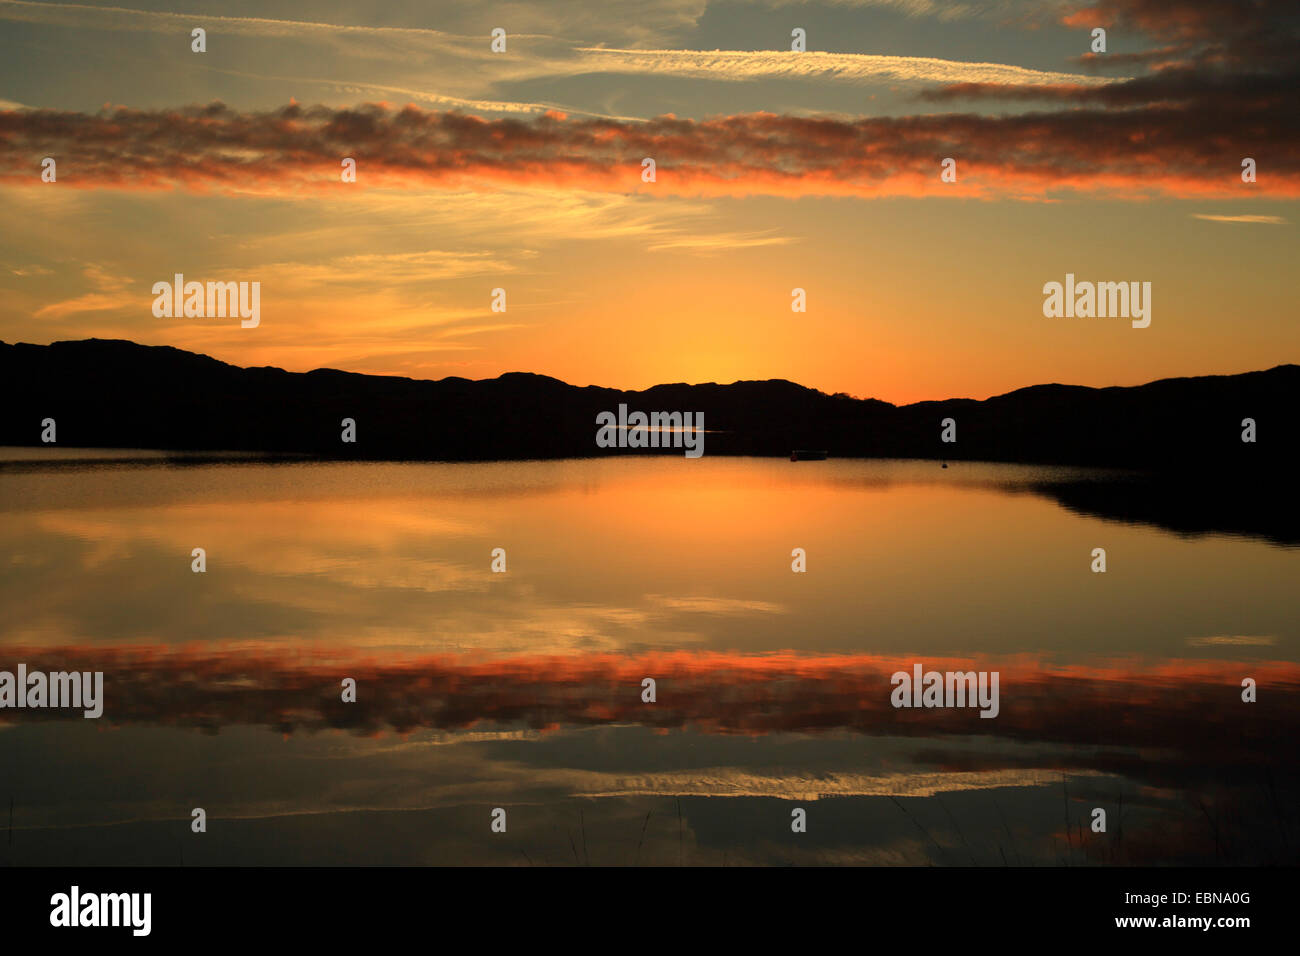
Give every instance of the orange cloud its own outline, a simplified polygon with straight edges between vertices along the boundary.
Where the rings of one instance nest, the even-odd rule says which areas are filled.
[[[12,671],[20,660],[32,671],[88,670],[105,672],[105,721],[219,728],[231,724],[262,725],[283,732],[336,728],[371,733],[523,723],[535,729],[630,722],[660,729],[690,728],[715,733],[756,734],[845,730],[859,733],[916,736],[971,734],[1116,747],[1174,747],[1189,740],[1189,727],[1202,727],[1197,746],[1229,763],[1247,741],[1291,740],[1300,728],[1300,665],[1286,662],[1128,660],[1061,667],[1030,657],[959,659],[781,653],[760,655],[679,651],[630,656],[608,654],[511,656],[471,654],[376,659],[350,650],[255,648],[180,651],[158,645],[110,649],[88,645],[65,647],[7,647],[5,668]],[[1000,714],[993,720],[981,719],[973,709],[895,709],[890,702],[892,673],[910,670],[916,660],[928,671],[997,670],[1000,674]],[[69,719],[63,711],[7,710],[8,720]],[[1264,689],[1257,704],[1240,703],[1240,680],[1249,675]],[[356,704],[341,703],[341,678],[354,677],[360,689]],[[656,678],[658,699],[652,706],[641,700],[641,680]]]
[[[665,116],[646,122],[569,118],[554,113],[528,120],[369,105],[353,109],[291,106],[268,112],[239,113],[221,104],[156,111],[119,108],[94,115],[46,110],[0,112],[0,181],[43,188],[37,172],[42,155],[58,158],[60,186],[131,189],[175,188],[279,195],[310,194],[347,188],[339,178],[342,157],[357,158],[360,184],[394,188],[477,189],[510,186],[707,196],[953,196],[1043,198],[1061,191],[1132,196],[1240,196],[1240,157],[1258,156],[1262,172],[1252,191],[1275,196],[1300,197],[1300,134],[1293,124],[1267,124],[1266,115],[1234,101],[1211,114],[1178,104],[1119,110],[1078,110],[993,117],[957,114],[847,120],[755,113],[694,120]],[[951,156],[958,160],[958,184],[941,183],[939,160]],[[641,182],[642,158],[657,160],[657,183]]]

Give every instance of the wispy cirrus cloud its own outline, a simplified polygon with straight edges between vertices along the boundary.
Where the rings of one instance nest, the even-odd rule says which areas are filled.
[[[81,269],[82,279],[92,287],[92,291],[53,302],[38,309],[33,316],[38,319],[60,319],[80,313],[110,311],[129,307],[136,297],[130,290],[130,278],[113,272],[100,263],[88,263]]]
[[[334,24],[329,22],[215,15],[201,12],[185,13],[72,3],[38,2],[31,0],[0,0],[0,19],[55,26],[105,30],[171,33],[186,37],[194,26],[218,30],[228,35],[294,39],[312,38],[339,42],[369,40],[384,41],[391,56],[394,44],[487,57],[491,55],[486,43],[478,43],[479,37],[470,38],[426,28]],[[468,43],[472,38],[477,49],[470,49]],[[364,49],[354,44],[352,48],[356,53]],[[376,45],[375,53],[383,52]]]
[[[648,247],[649,251],[680,250],[687,250],[701,254],[711,254],[738,249],[785,245],[798,241],[797,237],[772,235],[765,233],[715,233],[711,234],[679,235],[653,243]]]
[[[522,61],[512,67],[513,79],[530,80],[598,74],[650,77],[665,76],[740,84],[760,80],[810,81],[859,85],[878,84],[980,84],[1012,87],[1068,85],[1091,89],[1121,82],[1124,78],[1035,69],[997,62],[956,60],[921,56],[831,52],[814,50],[798,53],[782,49],[732,50],[662,49],[625,49],[605,47],[579,47]]]
[[[662,74],[740,82],[763,78],[834,80],[853,82],[974,83],[1001,85],[1049,84],[1073,84],[1085,87],[1102,86],[1118,81],[1114,78],[1039,70],[992,62],[967,62],[928,57],[807,51],[802,53],[778,50],[741,51],[729,50],[644,50],[583,48],[575,68],[599,72]]]
[[[1265,224],[1285,225],[1290,223],[1284,217],[1273,215],[1226,215],[1204,214],[1193,214],[1192,218],[1217,222]]]
[[[1223,646],[1274,646],[1277,642],[1277,637],[1270,635],[1218,635],[1214,636],[1188,638],[1188,646],[1204,647]]]
[[[311,262],[272,263],[262,267],[275,275],[279,283],[293,287],[317,288],[323,285],[363,285],[374,288],[383,288],[484,274],[498,275],[518,271],[521,262],[536,257],[536,251],[516,250],[511,258],[506,258],[487,250],[435,250],[389,253],[365,253]]]
[[[597,73],[676,76],[738,82],[767,78],[849,82],[964,83],[1008,85],[1104,85],[1115,81],[1110,78],[1034,69],[999,63],[957,61],[932,57],[778,50],[635,49],[588,45],[559,36],[513,32],[510,43],[523,45],[524,55],[491,53],[486,36],[469,36],[425,28],[333,24],[315,21],[166,12],[25,0],[0,0],[0,19],[86,29],[164,33],[185,36],[196,25],[223,35],[325,43],[348,55],[388,59],[397,51],[406,60],[436,57],[439,63],[490,64],[489,79],[475,81],[472,72],[452,72],[444,78],[459,89],[457,93],[423,91],[402,85],[362,81],[346,85],[410,95],[439,106],[466,106],[484,111],[511,112],[537,111],[553,104],[519,103],[460,91],[510,80],[568,77]],[[929,12],[933,4],[903,1],[901,8]]]

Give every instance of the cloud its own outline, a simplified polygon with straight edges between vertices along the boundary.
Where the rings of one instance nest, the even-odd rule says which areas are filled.
[[[666,116],[644,121],[542,110],[545,104],[458,95],[464,90],[421,91],[419,84],[339,83],[345,90],[416,96],[438,108],[368,106],[239,112],[218,104],[149,111],[122,109],[86,114],[38,110],[0,110],[0,182],[30,182],[32,156],[56,155],[63,186],[206,191],[288,196],[338,191],[338,160],[352,155],[365,165],[364,186],[486,192],[514,188],[653,196],[948,196],[1041,199],[1079,193],[1112,197],[1214,197],[1238,193],[1241,157],[1258,157],[1261,172],[1252,192],[1283,197],[1300,195],[1300,126],[1295,118],[1297,16],[1281,0],[1256,0],[1245,17],[1234,4],[1105,0],[1093,7],[1053,7],[1066,25],[1100,22],[1157,39],[1156,49],[1103,60],[1158,68],[1145,75],[1119,80],[990,63],[844,53],[583,47],[554,37],[524,35],[534,47],[496,59],[491,80],[472,79],[473,69],[452,68],[454,85],[607,72],[698,77],[736,82],[762,79],[939,84],[918,94],[930,102],[989,99],[1051,104],[1047,111],[1006,115],[938,114],[895,117],[810,117],[756,113],[689,119]],[[223,30],[277,37],[319,37],[446,54],[444,65],[491,57],[483,38],[405,27],[367,27],[236,17],[219,19]],[[107,28],[171,31],[194,17],[115,8],[0,0],[0,16],[71,25],[89,20]],[[937,8],[922,0],[884,1],[912,15],[939,16]],[[1038,15],[1021,4],[983,4],[979,9],[1005,17]],[[957,184],[940,183],[937,162],[950,155],[960,164]],[[657,248],[717,249],[717,240],[670,239]],[[640,182],[640,161],[649,155],[658,162],[658,183]],[[683,24],[700,15],[696,4],[672,3]],[[772,244],[783,240],[736,236],[745,244]]]
[[[426,28],[362,26],[250,17],[236,17],[198,13],[182,13],[69,3],[37,2],[30,0],[0,0],[0,19],[82,29],[167,33],[188,39],[191,29],[198,27],[228,35],[265,37],[279,39],[318,39],[351,44],[350,49],[360,53],[357,41],[370,41],[374,55],[392,55],[395,50],[454,53],[485,58],[492,56],[486,37],[463,37]]]
[[[1273,215],[1237,215],[1233,216],[1206,214],[1193,214],[1193,218],[1210,221],[1221,222],[1272,224],[1290,224],[1284,217]]]
[[[1221,196],[1237,194],[1241,155],[1266,156],[1255,193],[1300,196],[1300,129],[1246,104],[1193,114],[1171,104],[1121,111],[1083,110],[996,116],[950,114],[841,120],[754,113],[690,120],[667,116],[637,123],[567,117],[555,112],[529,120],[367,105],[353,109],[292,106],[266,112],[239,112],[216,103],[171,110],[114,109],[92,114],[46,110],[0,113],[0,182],[32,185],[31,156],[52,155],[60,158],[60,187],[165,188],[288,196],[359,187],[339,185],[340,158],[356,157],[368,183],[379,187],[489,190],[512,186],[657,195],[886,196],[890,195],[1043,198],[1060,191],[1116,195]],[[939,182],[939,159],[950,156],[958,159],[960,185]],[[641,183],[642,157],[657,159],[657,183]]]
[[[683,235],[657,242],[648,247],[649,251],[680,250],[687,250],[701,254],[712,254],[744,248],[753,248],[789,244],[798,240],[794,237],[774,236],[764,233],[749,232],[745,233],[727,233],[692,235]]]
[[[1023,743],[1079,744],[1076,766],[1109,773],[1134,763],[1124,749],[1173,748],[1191,765],[1233,767],[1276,754],[1268,742],[1293,737],[1300,725],[1300,664],[1280,661],[1154,661],[1137,658],[1062,666],[1028,657],[924,659],[925,671],[997,671],[1000,676],[1000,710],[996,720],[981,719],[973,708],[894,708],[892,673],[910,670],[914,660],[867,654],[804,654],[792,651],[760,655],[686,650],[635,655],[605,653],[485,655],[480,651],[426,655],[386,654],[381,660],[365,649],[284,647],[245,641],[236,646],[181,650],[170,645],[102,646],[10,646],[10,660],[26,662],[29,671],[102,670],[111,693],[104,717],[109,723],[184,726],[260,725],[283,732],[346,729],[362,734],[423,729],[446,731],[631,725],[719,734],[839,733],[930,738],[994,735]],[[1270,704],[1223,709],[1224,694],[1235,700],[1243,673],[1269,688]],[[5,711],[2,718],[29,721],[81,719],[64,711]],[[341,676],[353,676],[368,692],[354,704],[341,704],[337,690]],[[641,680],[650,674],[660,683],[659,701],[649,708],[641,700]],[[1267,707],[1263,723],[1244,713],[1254,707]],[[1003,752],[989,769],[1016,765]],[[164,692],[183,680],[184,697]]]
[[[108,311],[127,308],[136,303],[139,297],[123,294],[99,293],[87,293],[82,295],[52,303],[41,308],[34,313],[34,319],[58,319],[75,314],[97,311]]]
[[[1184,0],[1102,0],[1094,6],[1078,9],[1061,19],[1072,28],[1104,27],[1154,39],[1158,45],[1145,50],[1085,54],[1072,60],[1093,72],[1105,68],[1155,68],[1148,74],[1105,85],[1035,80],[1023,83],[976,79],[960,80],[920,94],[922,99],[935,102],[978,99],[1027,100],[1086,103],[1121,109],[1144,104],[1184,104],[1187,108],[1211,112],[1201,129],[1214,129],[1219,115],[1239,108],[1258,114],[1271,109],[1270,124],[1295,130],[1295,91],[1300,81],[1296,63],[1300,48],[1300,16],[1292,0],[1254,0],[1250,3],[1188,2]]]
[[[512,259],[481,250],[425,250],[416,252],[388,253],[368,253],[337,257],[323,261],[271,263],[258,268],[266,274],[275,276],[276,284],[305,291],[327,285],[354,285],[377,289],[477,275],[510,273],[520,270],[519,260],[534,258],[536,253],[530,250],[516,250]]]
[[[1061,773],[1054,769],[1008,769],[965,771],[912,771],[871,774],[856,773],[804,774],[760,774],[727,767],[668,772],[615,775],[610,774],[585,781],[587,787],[574,789],[588,797],[653,796],[765,797],[787,800],[814,801],[824,798],[863,796],[929,797],[937,794],[1014,787],[1042,787],[1060,784]],[[1078,771],[1080,777],[1101,776],[1097,771]]]
[[[390,60],[396,52],[402,62],[423,62],[435,57],[444,70],[444,81],[437,92],[384,83],[338,81],[342,87],[397,93],[445,107],[461,107],[494,112],[531,112],[547,106],[448,93],[446,86],[483,85],[507,81],[602,73],[681,76],[739,82],[762,78],[808,79],[860,83],[872,81],[897,82],[990,83],[1006,85],[1055,84],[1105,85],[1110,78],[1038,70],[996,63],[973,63],[929,57],[876,55],[818,51],[756,50],[637,49],[587,45],[555,35],[511,31],[509,53],[492,54],[486,35],[466,36],[426,28],[344,25],[310,21],[168,13],[116,7],[0,0],[0,18],[72,28],[166,33],[184,37],[196,25],[225,36],[244,36],[326,43],[340,54]],[[633,19],[644,21],[664,12],[662,27],[632,28],[604,10],[610,29],[596,31],[600,37],[617,36],[636,41],[684,31],[703,13],[704,4],[670,4],[667,12],[637,2]],[[556,18],[549,6],[540,25],[568,36],[591,20],[590,9],[579,9],[575,18]],[[938,10],[932,3],[900,0],[890,4],[917,15]],[[516,8],[511,20],[527,27],[535,23],[527,8]],[[474,75],[490,61],[490,81]]]
[[[1188,638],[1187,642],[1189,646],[1271,646],[1277,644],[1276,637],[1269,635],[1220,635],[1206,637]]]
[[[787,608],[782,605],[769,602],[746,599],[736,599],[713,596],[685,597],[675,597],[651,594],[644,597],[648,603],[661,605],[672,610],[700,613],[715,614],[753,613],[764,614],[779,614],[787,612]]]
[[[1115,109],[1122,109],[1151,104],[1181,105],[1186,108],[1226,113],[1236,109],[1244,109],[1257,114],[1275,110],[1281,118],[1294,103],[1294,93],[1300,70],[1275,74],[1265,72],[1227,73],[1180,64],[1163,68],[1149,75],[1103,86],[1088,86],[1075,83],[1041,84],[956,83],[920,92],[919,99],[932,102],[979,99],[1031,100],[1094,104]]]
[[[442,25],[476,32],[470,37],[426,28],[382,27],[196,13],[173,13],[112,6],[20,0],[0,0],[0,18],[55,26],[157,32],[187,32],[194,24],[229,35],[325,40],[348,52],[378,56],[391,55],[393,51],[419,52],[435,48],[450,54],[467,41],[478,51],[487,52],[486,31],[478,32],[484,21],[471,6],[448,3],[429,13]],[[519,39],[548,39],[552,37],[587,37],[592,42],[615,42],[627,45],[661,44],[694,33],[709,7],[708,0],[604,0],[595,9],[589,0],[550,0],[543,4],[514,3],[500,11],[512,44]],[[880,7],[906,16],[947,22],[986,17],[1007,23],[1033,16],[1035,22],[1059,16],[1060,3],[1026,0],[826,0],[836,7]],[[803,7],[803,0],[760,0],[769,10]]]
[[[541,114],[551,111],[636,122],[637,117],[612,116],[603,113],[547,103],[464,97],[407,86],[399,86],[368,81],[257,74],[241,71],[212,68],[212,72],[247,79],[273,82],[277,84],[310,84],[328,87],[336,91],[350,94],[384,98],[389,94],[395,94],[411,102],[427,103],[440,108],[481,113],[519,114]],[[11,108],[19,108],[17,103]]]
[[[1259,67],[1266,62],[1285,63],[1294,60],[1296,33],[1300,18],[1293,0],[1127,0],[1095,0],[1060,18],[1064,25],[1079,28],[1103,27],[1138,32],[1164,42],[1197,49],[1196,58],[1203,63],[1243,63]]]
[[[1041,84],[1074,84],[1082,86],[1102,86],[1118,81],[1108,78],[1037,70],[997,63],[956,61],[927,57],[817,52],[796,53],[776,50],[751,51],[641,50],[581,48],[582,57],[575,66],[582,71],[646,74],[665,74],[739,82],[767,78],[861,81],[973,83],[1012,85]]]
[[[88,312],[107,311],[128,308],[137,303],[140,297],[128,291],[131,279],[111,272],[104,266],[97,263],[87,263],[82,270],[82,278],[96,290],[46,305],[34,313],[34,318],[60,319],[70,315]],[[39,274],[49,274],[50,270],[42,270]]]

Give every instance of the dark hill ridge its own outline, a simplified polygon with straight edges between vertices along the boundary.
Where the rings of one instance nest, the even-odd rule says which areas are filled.
[[[516,372],[480,382],[458,377],[432,381],[322,369],[298,374],[271,367],[241,368],[172,347],[92,339],[40,345],[0,343],[0,445],[40,445],[40,420],[55,418],[60,446],[287,452],[339,458],[456,460],[579,457],[615,453],[595,446],[596,414],[626,403],[630,410],[704,412],[707,454],[788,455],[792,448],[825,448],[834,456],[913,457],[1099,465],[1157,469],[1247,471],[1280,467],[1295,445],[1300,394],[1300,365],[1234,375],[1168,379],[1134,387],[1033,386],[982,401],[956,399],[899,406],[876,400],[833,396],[783,380],[658,385],[641,392],[574,386],[543,375]],[[940,421],[949,416],[957,421],[957,444],[940,442]],[[1259,442],[1241,443],[1241,421],[1249,416],[1258,422]],[[341,418],[357,420],[358,443],[341,443]]]

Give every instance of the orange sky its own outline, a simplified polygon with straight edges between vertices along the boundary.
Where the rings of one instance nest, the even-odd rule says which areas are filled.
[[[236,2],[219,18],[122,7],[6,6],[0,74],[0,339],[35,342],[104,336],[192,349],[240,365],[338,369],[433,378],[533,371],[579,383],[638,389],[662,382],[777,378],[897,403],[958,396],[981,398],[1044,381],[1104,385],[1265,368],[1300,357],[1293,288],[1300,151],[1286,114],[1295,25],[1270,1],[1246,18],[1194,4],[1109,0],[1098,7],[1014,5],[996,22],[965,8],[946,17],[870,4],[776,4],[762,12],[703,2],[700,15],[679,19],[648,3],[634,22],[567,1],[552,7],[514,7],[507,52],[492,53],[483,26],[454,4],[424,15]],[[1152,325],[1135,330],[1123,319],[1044,318],[1042,286],[1070,273],[1082,280],[1152,282]],[[221,318],[155,318],[150,287],[179,273],[192,280],[260,282],[263,318],[255,330]],[[27,49],[52,48],[48,83],[30,81]],[[1089,52],[1091,22],[1110,28],[1108,54]],[[808,27],[808,52],[788,50],[792,23]],[[209,29],[208,51],[190,50],[191,21]],[[342,157],[357,159],[357,182],[341,182]],[[1256,181],[1242,182],[1242,156],[1256,160]],[[43,158],[56,159],[57,181],[41,181]],[[791,312],[793,289],[806,290],[807,312]],[[943,158],[956,159],[956,182],[940,178]],[[656,181],[642,181],[643,158],[656,159]],[[492,311],[493,289],[506,290],[506,311]]]

